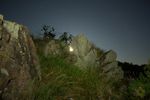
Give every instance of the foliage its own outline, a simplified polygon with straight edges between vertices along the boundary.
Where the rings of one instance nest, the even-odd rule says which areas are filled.
[[[145,65],[145,72],[146,76],[141,74],[139,78],[140,79],[136,79],[132,81],[131,82],[128,88],[129,92],[130,97],[129,95],[129,97],[133,99],[139,99],[146,100],[150,99],[150,68],[149,70],[150,66],[149,63],[146,67]]]
[[[36,81],[36,85],[34,86],[33,99],[36,100],[63,100],[67,99],[72,98],[75,100],[95,100],[102,99],[106,100],[110,99],[114,100],[118,99],[118,100],[122,98],[122,94],[119,89],[121,85],[118,84],[121,82],[118,82],[111,80],[108,81],[105,76],[105,74],[100,74],[97,69],[98,68],[93,67],[92,69],[91,67],[86,70],[82,70],[78,67],[69,63],[68,63],[63,59],[61,57],[57,56],[47,55],[49,56],[45,57],[42,51],[43,50],[38,50],[39,59],[40,59],[41,68],[42,76],[42,80],[40,81]],[[36,44],[38,47],[38,49],[42,49],[44,47],[40,45],[45,43],[41,41],[37,41],[39,42]]]
[[[59,37],[60,41],[64,41],[66,44],[70,44],[72,40],[72,35],[70,33],[70,35],[66,32],[65,32]]]
[[[55,30],[54,27],[46,25],[44,25],[41,30],[41,31],[45,32],[43,34],[43,38],[46,39],[54,39],[56,35],[55,36],[55,32],[54,34]]]
[[[147,65],[143,71],[143,66],[139,66],[126,63],[119,63],[124,69],[125,70],[129,70],[124,68],[128,67],[130,70],[136,68],[139,68],[134,70],[136,70],[144,72],[145,74],[137,73],[142,75],[136,75],[139,77],[134,78],[135,76],[131,79],[129,80],[125,80],[128,82],[124,82],[124,80],[120,80],[116,81],[117,80],[113,79],[108,80],[105,73],[100,72],[102,71],[94,67],[90,67],[86,70],[81,70],[79,67],[65,61],[65,59],[59,56],[55,56],[49,55],[46,58],[43,53],[43,50],[47,42],[46,40],[34,39],[37,48],[41,66],[42,78],[41,82],[37,80],[35,83],[37,83],[33,86],[34,88],[33,94],[32,96],[32,100],[63,100],[67,99],[72,98],[75,100],[100,100],[98,99],[107,100],[149,100],[150,96],[150,64]],[[101,52],[96,52],[100,55],[104,54],[103,53],[103,51]],[[97,49],[95,50],[100,51],[98,47]],[[132,71],[135,72],[137,71]]]

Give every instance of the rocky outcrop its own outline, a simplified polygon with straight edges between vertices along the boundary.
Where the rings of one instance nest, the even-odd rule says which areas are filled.
[[[38,62],[38,59],[36,54],[36,50],[33,42],[29,34],[29,32],[27,28],[22,25],[17,24],[17,23],[4,20],[2,15],[0,15],[0,100],[27,100],[28,96],[32,90],[30,86],[32,81],[37,78],[40,78],[40,66]]]
[[[66,59],[66,62],[70,63],[75,64],[76,60],[77,60],[75,55],[73,54],[75,53],[70,52],[69,48],[70,50],[70,46],[65,43],[65,42],[57,40],[50,40],[46,46],[45,47],[44,52],[45,56],[51,55],[56,56],[58,56],[64,59],[65,61]]]
[[[77,61],[75,63],[76,65],[82,67],[80,68],[87,67],[92,67],[96,66],[98,57],[97,55],[97,51],[94,46],[84,35],[85,34],[80,34],[76,36],[72,39],[72,41],[70,45],[73,49],[73,52],[72,53],[77,57]]]
[[[96,63],[98,58],[97,55],[97,51],[94,47],[94,45],[90,42],[89,41],[83,34],[80,34],[74,37],[73,38],[71,44],[68,45],[63,42],[55,40],[52,40],[47,44],[44,53],[45,51],[45,56],[50,55],[48,54],[53,55],[57,55],[62,57],[66,59],[66,61],[70,62],[80,67],[80,68],[84,68],[98,65],[98,63]],[[71,48],[72,50],[69,49]]]
[[[123,72],[119,66],[118,68],[118,62],[116,61],[117,57],[117,53],[112,50],[105,52],[102,50],[98,48],[87,39],[84,34],[80,34],[72,38],[72,40],[71,44],[67,45],[66,43],[66,45],[62,43],[58,42],[55,40],[50,41],[47,45],[45,51],[45,55],[47,56],[48,54],[53,55],[57,55],[62,56],[68,61],[78,66],[82,69],[84,69],[88,67],[96,67],[100,69],[102,73],[106,73],[104,74],[108,76],[108,79],[115,77],[115,79],[119,79],[123,77]],[[69,50],[70,46],[72,50],[70,52]],[[62,47],[64,48],[61,48]]]
[[[100,64],[100,68],[101,67],[103,72],[108,74],[106,74],[108,78],[109,79],[113,78],[117,80],[118,79],[124,78],[123,77],[123,72],[121,68],[121,67],[118,66],[118,61],[115,59],[117,59],[117,55],[116,52],[115,52],[112,50],[109,51],[103,54],[103,56],[101,56],[99,60]]]
[[[49,55],[61,55],[62,51],[62,49],[60,43],[54,40],[52,40],[46,45],[45,49],[45,53],[44,51],[45,55],[51,54]]]
[[[112,50],[105,52],[103,50],[99,49],[92,44],[83,34],[80,34],[73,38],[73,39],[71,43],[71,47],[75,50],[73,52],[76,57],[77,57],[77,62],[76,60],[75,64],[81,67],[97,67],[101,70],[102,70],[103,73],[106,73],[108,79],[115,77],[115,79],[121,79],[123,76],[123,72],[119,66],[118,67],[118,63],[116,59],[117,59],[117,53]]]

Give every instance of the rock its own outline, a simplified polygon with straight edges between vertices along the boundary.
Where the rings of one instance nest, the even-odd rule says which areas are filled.
[[[20,27],[20,25],[14,22],[4,21],[3,27],[7,30],[8,33],[11,33],[11,37],[17,39],[18,39],[18,34],[19,36],[18,32],[22,30]]]
[[[75,65],[79,66],[84,68],[93,66],[93,67],[96,66],[97,58],[97,53],[96,49],[95,49],[93,44],[87,39],[88,38],[83,35],[85,34],[80,34],[74,37],[73,38],[71,43],[71,47],[74,49],[73,53],[77,58],[77,62],[76,60]]]
[[[99,49],[92,44],[83,34],[80,34],[76,36],[72,39],[71,46],[74,50],[72,53],[77,57],[77,59],[75,63],[75,65],[76,65],[82,68],[93,67],[97,67],[101,69],[105,73],[106,73],[107,78],[110,79],[116,77],[114,78],[119,79],[123,78],[123,72],[119,66],[118,67],[118,62],[116,61],[117,57],[117,55],[115,51],[111,50],[110,50],[106,52],[102,51],[104,50]]]
[[[97,52],[94,48],[92,43],[82,34],[80,34],[72,38],[72,41],[70,45],[65,44],[65,43],[60,41],[52,40],[46,45],[45,52],[45,56],[49,55],[47,54],[54,55],[58,55],[66,59],[66,61],[70,62],[80,67],[81,68],[83,68],[94,66],[96,65],[97,56]],[[71,52],[70,50],[71,47]]]
[[[102,50],[94,46],[92,42],[90,42],[84,34],[80,34],[78,35],[73,37],[72,40],[71,44],[69,45],[57,42],[56,40],[50,41],[47,45],[45,51],[45,55],[51,54],[52,55],[57,55],[61,56],[67,60],[67,61],[72,63],[72,64],[76,65],[82,69],[84,69],[90,67],[96,67],[102,70],[108,77],[108,79],[111,79],[112,77],[116,77],[115,75],[120,75],[116,78],[122,78],[123,74],[122,70],[118,66],[118,64],[116,60],[117,58],[117,53],[112,50],[105,52]],[[71,49],[73,50],[69,51],[69,47],[73,48]],[[61,48],[62,47],[64,48]]]
[[[111,62],[112,62],[116,61],[117,57],[116,51],[115,53],[113,50],[111,50],[105,53],[105,58],[104,63]]]
[[[0,15],[0,26],[2,24],[3,20],[3,15]]]
[[[3,20],[3,15],[0,15],[0,20]]]
[[[60,43],[56,42],[58,41],[52,40],[46,45],[45,50],[45,56],[50,55],[48,54],[53,55],[61,55],[61,51],[62,53],[61,48],[61,47]]]
[[[1,74],[3,74],[9,76],[9,75],[8,71],[4,68],[1,68]]]
[[[1,25],[0,26],[0,92],[0,99],[3,100],[27,100],[29,97],[28,93],[29,94],[31,93],[32,89],[30,85],[33,80],[39,78],[40,80],[40,66],[38,60],[38,58],[36,54],[36,50],[33,42],[29,34],[29,32],[28,30],[25,26],[17,24],[17,23],[4,20],[2,16],[0,16],[0,20],[3,20],[3,24]]]
[[[49,42],[45,47],[44,52],[45,56],[51,55],[56,56],[58,56],[62,58],[68,62],[68,63],[72,63],[76,62],[76,56],[71,52],[69,52],[70,48],[71,47],[62,41],[54,40],[53,40],[49,41]]]
[[[85,34],[80,34],[76,36],[72,39],[71,46],[73,47],[74,51],[75,54],[78,55],[82,56],[83,57],[88,54],[88,53],[92,47],[91,41],[90,43],[89,40],[83,35]]]
[[[116,61],[117,57],[116,51],[115,53],[113,50],[109,50],[108,52],[104,53],[104,57],[103,55],[100,61],[100,65],[104,73],[108,73],[106,74],[108,79],[114,78],[115,79],[122,79],[123,77],[123,73],[122,69],[118,66],[118,62]]]

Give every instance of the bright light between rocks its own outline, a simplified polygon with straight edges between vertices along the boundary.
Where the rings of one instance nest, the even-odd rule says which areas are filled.
[[[69,51],[72,52],[73,52],[73,49],[70,45],[69,47]]]

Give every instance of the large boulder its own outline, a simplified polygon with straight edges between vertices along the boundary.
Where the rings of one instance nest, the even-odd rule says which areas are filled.
[[[111,50],[110,50],[106,52],[105,52],[102,50],[93,45],[93,43],[89,41],[85,35],[84,34],[80,34],[78,35],[74,37],[73,37],[72,41],[70,45],[73,49],[73,52],[72,52],[76,57],[77,61],[76,59],[75,65],[76,65],[82,68],[93,67],[97,67],[102,70],[103,73],[107,73],[106,74],[108,78],[109,79],[115,77],[115,79],[121,79],[123,76],[123,72],[119,66],[118,67],[118,63],[116,59],[117,59],[117,55],[115,51]]]
[[[72,52],[77,58],[76,62],[74,63],[78,66],[83,67],[92,67],[96,66],[98,57],[97,55],[97,51],[94,46],[87,38],[84,34],[80,34],[78,35],[74,37],[73,37],[72,41],[70,45],[73,49],[73,52]]]
[[[61,53],[61,47],[60,43],[56,42],[58,41],[52,40],[49,42],[48,43],[45,48],[45,53],[44,51],[45,55],[45,56],[50,55],[60,55]]]
[[[121,68],[121,67],[118,66],[118,61],[115,59],[117,59],[117,55],[115,51],[111,50],[108,51],[103,54],[103,56],[101,56],[99,60],[100,66],[103,72],[108,74],[106,74],[109,80],[110,79],[112,78],[117,80],[123,78],[123,72]]]
[[[40,66],[38,62],[38,58],[36,54],[36,50],[33,42],[29,34],[29,32],[27,28],[25,26],[17,24],[17,23],[4,20],[2,15],[0,15],[0,100],[25,100],[29,99],[29,95],[31,92],[32,91],[31,86],[32,81],[37,78],[38,79],[40,79]]]
[[[105,53],[105,56],[104,63],[107,63],[110,62],[108,63],[116,61],[117,57],[117,55],[115,51],[111,50],[109,50],[109,51]]]

